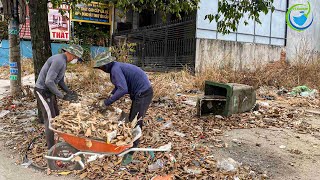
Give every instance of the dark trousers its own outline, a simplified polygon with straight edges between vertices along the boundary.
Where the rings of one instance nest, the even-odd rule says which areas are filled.
[[[139,120],[137,124],[138,125],[139,125],[142,130],[143,122],[143,118],[145,115],[152,101],[153,95],[153,90],[154,89],[150,88],[149,89],[143,92],[138,94],[134,97],[132,99],[132,103],[130,111],[129,118],[130,122],[134,119],[137,114],[138,114],[138,120],[141,118],[140,122]],[[140,141],[139,139],[135,141],[133,147],[137,147],[139,145]],[[133,152],[130,153],[133,154]]]
[[[36,88],[35,89],[35,95],[40,108],[42,113],[42,116],[45,127],[46,142],[49,150],[54,144],[54,133],[53,131],[49,129],[49,122],[47,113],[44,106],[37,93],[38,92],[39,92],[47,103],[51,112],[51,117],[53,118],[59,115],[59,111],[57,103],[56,96],[50,92],[42,89]]]

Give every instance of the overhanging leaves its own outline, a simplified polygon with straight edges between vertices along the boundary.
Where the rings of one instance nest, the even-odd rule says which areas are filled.
[[[260,17],[260,12],[266,14],[270,11],[273,12],[275,8],[272,4],[274,0],[219,0],[218,5],[218,13],[216,14],[209,14],[205,16],[205,19],[208,19],[211,23],[214,19],[217,23],[217,28],[218,32],[220,32],[224,34],[227,34],[233,31],[236,31],[240,20],[243,18],[245,14],[248,14],[248,19],[245,19],[244,24],[246,25],[248,24],[248,20],[251,19],[255,21],[260,24],[261,24]]]

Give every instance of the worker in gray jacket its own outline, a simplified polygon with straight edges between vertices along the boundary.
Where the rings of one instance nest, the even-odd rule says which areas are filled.
[[[49,128],[49,123],[47,113],[44,106],[41,102],[40,97],[38,96],[38,92],[42,96],[47,103],[51,112],[51,117],[53,118],[59,115],[59,111],[56,98],[62,99],[68,101],[73,101],[77,99],[76,93],[70,90],[65,83],[64,79],[67,63],[71,63],[75,64],[78,59],[82,57],[83,51],[82,47],[77,45],[71,45],[70,47],[62,49],[63,53],[51,56],[46,62],[42,68],[36,82],[35,90],[35,94],[42,113],[43,121],[45,125],[45,132],[47,145],[49,150],[54,144],[54,133]],[[66,93],[65,95],[58,89],[57,85]]]

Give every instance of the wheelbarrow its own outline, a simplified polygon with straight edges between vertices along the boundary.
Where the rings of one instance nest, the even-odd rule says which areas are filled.
[[[145,152],[165,152],[171,150],[171,142],[166,145],[156,148],[133,148],[133,142],[140,138],[142,134],[141,128],[138,126],[134,129],[132,133],[134,138],[130,144],[122,146],[117,146],[114,144],[108,144],[104,141],[81,137],[59,131],[53,128],[51,125],[52,118],[50,109],[48,105],[41,94],[37,92],[39,97],[45,108],[48,116],[49,124],[49,129],[56,133],[60,138],[64,139],[64,142],[60,142],[51,147],[48,153],[45,157],[48,161],[48,165],[51,170],[82,170],[85,166],[85,162],[89,162],[96,160],[98,158],[102,158],[106,156],[116,155],[121,157],[130,152],[138,152],[136,151]],[[86,160],[85,156],[89,156],[87,161]]]

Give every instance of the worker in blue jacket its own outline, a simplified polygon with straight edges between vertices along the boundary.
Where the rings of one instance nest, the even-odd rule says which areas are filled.
[[[105,109],[113,103],[125,95],[129,94],[132,101],[129,117],[130,122],[138,115],[138,124],[142,130],[143,123],[142,119],[145,115],[152,100],[153,96],[153,90],[150,82],[145,72],[140,68],[134,65],[126,63],[117,62],[114,57],[111,56],[111,54],[104,53],[95,58],[96,60],[94,67],[99,69],[107,73],[110,73],[110,77],[111,81],[115,87],[111,93],[111,96],[107,99],[103,100],[99,102],[100,107]],[[125,156],[122,163],[124,165],[131,163],[132,159],[133,152],[126,155]],[[134,142],[133,147],[137,147],[140,141],[138,140]]]

